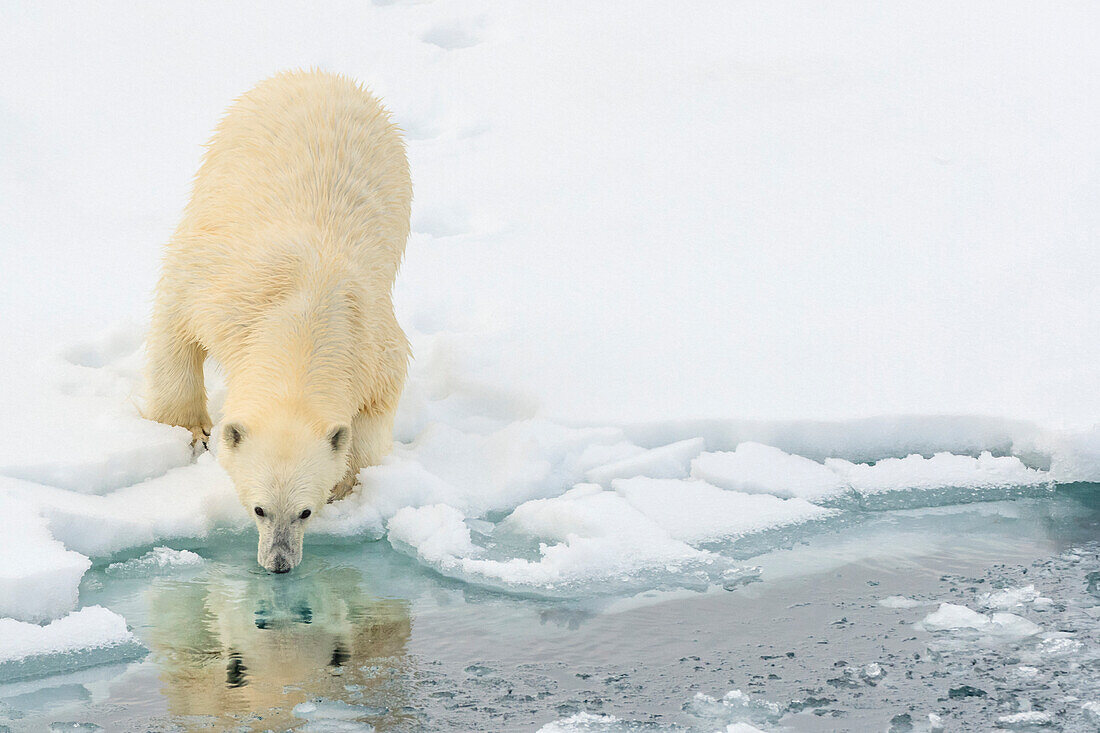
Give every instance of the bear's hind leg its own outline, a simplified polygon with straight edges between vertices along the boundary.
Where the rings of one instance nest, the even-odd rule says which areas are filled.
[[[146,396],[145,417],[162,423],[184,427],[193,434],[192,445],[196,450],[207,447],[212,425],[207,409],[203,370],[206,353],[202,346],[178,334],[171,328],[165,328],[155,317],[146,346]]]
[[[363,410],[353,419],[351,430],[351,443],[349,453],[349,465],[347,474],[334,488],[329,501],[336,501],[350,494],[356,484],[359,470],[364,467],[376,465],[391,451],[393,439],[394,410],[373,411]]]

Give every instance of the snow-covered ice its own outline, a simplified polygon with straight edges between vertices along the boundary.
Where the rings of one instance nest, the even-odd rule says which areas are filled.
[[[612,482],[614,491],[624,497],[631,506],[640,511],[675,538],[693,544],[736,539],[750,534],[811,521],[820,521],[838,515],[837,511],[814,505],[802,499],[785,499],[774,496],[753,494],[721,489],[704,482],[640,477],[631,479],[618,479]]]
[[[640,476],[655,478],[672,478],[687,477],[690,461],[705,449],[705,441],[701,438],[694,438],[638,453],[623,459],[588,470],[584,476],[588,481],[606,486],[615,479],[625,479]]]
[[[82,667],[133,658],[144,651],[127,627],[125,619],[112,611],[98,606],[88,606],[43,626],[9,619],[0,619],[0,681],[65,672]]]
[[[833,498],[843,493],[849,487],[842,477],[817,461],[786,453],[777,448],[749,441],[739,444],[735,451],[700,454],[692,463],[691,476],[723,488],[754,493],[765,493],[785,497],[796,497],[813,501]]]
[[[0,515],[5,516],[4,528],[0,535],[0,616],[28,622],[40,622],[59,617],[76,607],[79,580],[91,564],[89,558],[67,548],[50,534],[45,520],[30,506],[25,505],[5,491],[16,482],[0,478]]]
[[[831,469],[871,507],[884,508],[956,503],[989,500],[1051,490],[1053,481],[1049,472],[1028,468],[1017,456],[994,456],[987,450],[976,457],[946,453],[938,453],[929,458],[914,454],[901,458],[887,458],[868,465],[835,458],[826,459],[825,465]]]

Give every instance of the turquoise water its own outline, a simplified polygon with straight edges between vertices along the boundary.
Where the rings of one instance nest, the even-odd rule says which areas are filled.
[[[123,731],[213,729],[270,730],[530,730],[584,710],[660,728],[714,730],[738,718],[794,730],[921,730],[930,712],[941,716],[948,730],[990,730],[1000,717],[1023,710],[1056,712],[1056,730],[1096,730],[1081,704],[1100,696],[1100,486],[1062,486],[1054,497],[869,514],[751,559],[760,580],[706,592],[645,593],[629,598],[542,600],[509,596],[438,576],[383,543],[308,546],[303,565],[282,577],[255,567],[253,538],[223,536],[189,547],[206,560],[199,566],[121,578],[101,563],[88,572],[81,586],[80,605],[100,604],[123,615],[149,653],[128,663],[88,668],[71,674],[0,685],[0,724],[12,730],[80,730],[69,723]],[[913,625],[944,600],[979,609],[982,592],[1031,584],[1053,604],[1016,611],[1042,626],[1046,635],[1021,642],[987,642],[919,631]],[[692,698],[699,692],[717,699],[733,688],[773,704],[780,714],[738,711]],[[877,601],[896,594],[928,605],[908,609],[884,608]],[[1038,670],[1030,678],[1016,673],[1020,666]],[[866,674],[877,663],[883,676]]]

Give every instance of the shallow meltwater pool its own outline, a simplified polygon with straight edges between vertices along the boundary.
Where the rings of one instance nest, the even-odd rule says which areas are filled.
[[[776,730],[819,731],[1100,730],[1100,487],[1093,485],[1060,486],[1053,496],[935,508],[866,513],[744,561],[745,573],[708,590],[647,591],[637,595],[547,599],[510,595],[442,577],[383,542],[307,545],[305,561],[291,574],[275,576],[255,566],[253,537],[217,534],[204,544],[142,549],[95,565],[80,584],[80,606],[100,605],[124,616],[139,641],[127,658],[67,673],[0,684],[0,730],[299,730],[350,731],[485,730],[615,731],[620,730]]]

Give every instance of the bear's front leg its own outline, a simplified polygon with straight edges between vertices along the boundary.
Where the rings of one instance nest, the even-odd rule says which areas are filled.
[[[145,417],[162,423],[184,427],[192,433],[192,446],[197,452],[206,448],[211,433],[212,423],[207,410],[203,371],[206,352],[199,344],[185,339],[155,316],[147,339],[146,352],[146,396]]]
[[[343,498],[350,494],[356,485],[360,469],[378,464],[392,449],[395,408],[375,411],[362,410],[353,420],[351,428],[351,440],[348,470],[343,479],[334,486],[329,502],[335,501]]]

